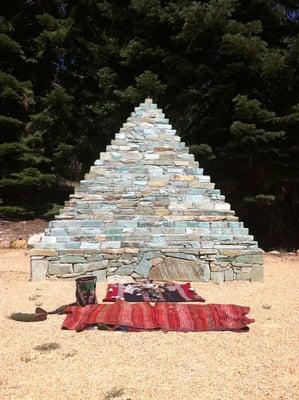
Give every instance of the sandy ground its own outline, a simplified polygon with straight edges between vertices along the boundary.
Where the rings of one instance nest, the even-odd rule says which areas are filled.
[[[74,301],[74,282],[29,282],[29,261],[24,250],[0,250],[0,399],[41,399],[74,400],[97,399],[144,400],[148,399],[163,400],[175,399],[216,400],[283,400],[299,398],[298,371],[298,298],[299,256],[284,258],[266,256],[265,283],[234,282],[221,285],[209,284],[194,284],[199,293],[211,302],[222,303],[232,303],[251,306],[250,316],[256,319],[248,333],[219,332],[193,333],[172,333],[152,332],[136,333],[93,331],[77,332],[60,330],[63,316],[50,316],[47,321],[35,323],[23,323],[10,320],[6,317],[15,311],[32,312],[37,304],[49,309]],[[34,347],[48,343],[57,343],[59,348],[49,351],[37,351]],[[105,286],[101,284],[98,288],[98,299],[102,298]]]

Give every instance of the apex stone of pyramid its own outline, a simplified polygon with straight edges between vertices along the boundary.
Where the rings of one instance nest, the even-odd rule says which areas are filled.
[[[263,279],[263,253],[257,243],[232,210],[220,192],[203,172],[198,163],[172,127],[162,110],[148,97],[134,111],[106,149],[95,162],[58,215],[50,223],[41,240],[35,244],[31,252],[31,280],[50,278],[74,278],[84,275],[93,275],[103,282],[121,276],[126,280],[140,280],[146,278],[158,280],[211,281],[218,283],[235,280],[259,281]]]

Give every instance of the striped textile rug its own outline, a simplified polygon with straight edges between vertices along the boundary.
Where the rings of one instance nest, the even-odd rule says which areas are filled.
[[[62,329],[81,331],[87,328],[97,326],[101,329],[109,329],[113,330],[120,329],[132,331],[156,330],[189,332],[226,330],[237,331],[248,330],[248,325],[254,322],[254,319],[250,319],[245,315],[249,313],[250,308],[231,304],[224,305],[220,304],[209,304],[205,305],[193,304],[163,303],[156,303],[154,306],[147,302],[134,304],[119,300],[111,304],[97,304],[87,305],[83,307],[77,306],[69,306],[65,308],[66,317],[63,323]]]

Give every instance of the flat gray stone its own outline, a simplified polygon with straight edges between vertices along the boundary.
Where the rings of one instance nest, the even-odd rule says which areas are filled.
[[[58,260],[62,263],[82,263],[86,262],[86,260],[83,256],[75,255],[62,255],[64,256],[60,256],[60,260]]]
[[[232,268],[229,268],[225,270],[224,273],[224,280],[227,281],[233,281],[235,278],[234,272]]]
[[[264,278],[264,267],[265,266],[257,264],[259,265],[253,265],[251,272],[251,281],[254,282],[263,282]]]
[[[49,264],[48,260],[44,258],[45,259],[31,259],[30,274],[30,280],[33,281],[38,281],[45,280],[46,278]]]
[[[197,258],[195,255],[193,255],[182,253],[165,253],[165,256],[170,257],[178,258],[181,259],[190,260],[194,261],[198,259]]]
[[[224,282],[224,271],[222,272],[211,272],[211,279],[214,283],[221,284]]]
[[[108,264],[108,260],[102,260],[104,261],[86,263],[82,263],[74,264],[74,272],[91,272],[97,270],[102,270],[107,268]]]
[[[201,271],[201,281],[208,282],[210,279],[211,278],[210,273],[210,268],[208,263],[200,263],[199,268]]]
[[[158,257],[162,254],[159,252],[147,252],[145,253],[144,254],[144,258],[146,258],[147,260]]]
[[[143,258],[140,262],[135,269],[135,272],[142,276],[146,278],[149,276],[149,272],[152,266],[149,260]]]
[[[99,261],[103,260],[103,255],[99,254],[95,254],[91,255],[87,255],[86,260],[87,258],[87,262],[92,262]]]
[[[72,265],[73,264],[69,264],[55,263],[50,262],[49,265],[48,269],[48,273],[51,275],[57,275],[71,273],[73,272]]]
[[[238,263],[259,264],[263,264],[263,256],[262,254],[258,254],[254,255],[254,254],[252,255],[242,255],[235,258],[235,262]]]
[[[118,274],[121,275],[131,275],[136,269],[136,263],[134,266],[134,264],[132,265],[124,265],[119,267],[117,271]]]
[[[104,270],[96,270],[98,271],[93,271],[92,275],[97,277],[97,282],[106,282],[106,271]]]
[[[156,266],[151,268],[149,275],[148,274],[149,279],[165,281],[166,280],[176,280],[195,281],[199,281],[203,280],[203,272],[198,261],[185,260],[171,257],[166,257],[163,261]]]
[[[238,280],[251,280],[252,268],[241,268],[240,271],[234,269],[235,273],[236,271],[235,279]]]

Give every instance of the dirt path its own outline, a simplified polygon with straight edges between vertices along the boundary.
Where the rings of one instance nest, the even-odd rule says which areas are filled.
[[[198,333],[169,333],[155,332],[133,333],[97,331],[80,332],[60,331],[63,316],[51,316],[47,321],[36,323],[18,323],[6,318],[12,311],[33,312],[35,306],[39,304],[48,309],[74,301],[74,282],[29,282],[29,262],[24,250],[1,250],[0,255],[0,315],[1,325],[0,348],[0,399],[86,400],[97,399],[141,400],[152,399],[166,400],[171,399],[186,400],[191,398],[197,400],[286,400],[299,398],[296,364],[299,355],[298,346],[298,287],[299,257],[287,258],[266,257],[265,283],[234,282],[219,286],[214,284],[196,284],[197,291],[210,302],[239,304],[252,306],[250,316],[256,319],[249,333],[216,332]],[[36,346],[55,342],[59,348],[48,351],[36,350]],[[104,295],[104,285],[98,285],[98,299]],[[263,305],[272,307],[267,310]]]

